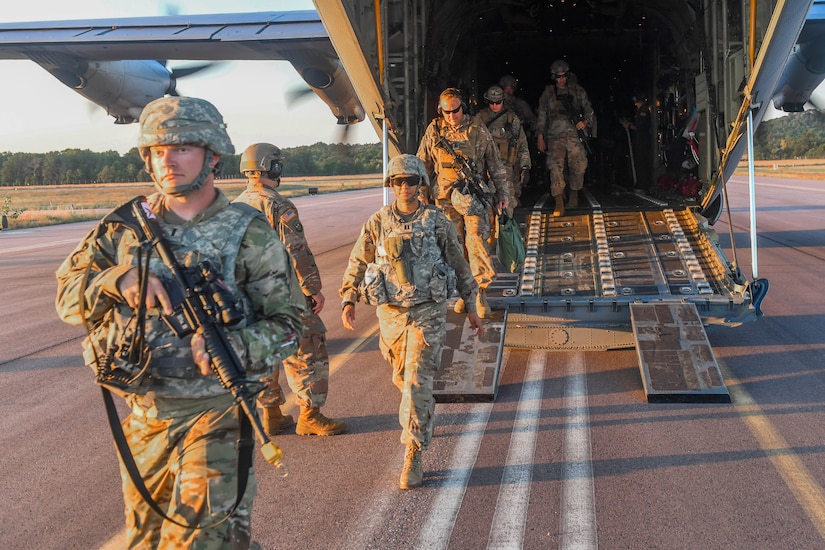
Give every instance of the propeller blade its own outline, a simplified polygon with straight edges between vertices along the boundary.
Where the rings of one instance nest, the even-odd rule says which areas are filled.
[[[184,78],[203,71],[208,69],[212,69],[216,67],[219,63],[212,62],[186,67],[175,68],[170,70],[173,78],[177,79],[180,78]]]
[[[285,92],[285,102],[288,108],[294,107],[312,97],[314,93],[312,89],[307,86],[295,86]]]

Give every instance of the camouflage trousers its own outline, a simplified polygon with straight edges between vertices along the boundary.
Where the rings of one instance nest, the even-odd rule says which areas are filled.
[[[440,364],[446,330],[446,303],[428,302],[408,308],[386,304],[376,307],[380,328],[380,348],[383,356],[391,365],[393,372],[393,382],[401,392],[401,400],[399,408],[399,422],[402,429],[401,442],[426,451],[432,439],[434,423],[433,377]]]
[[[547,164],[550,175],[551,196],[556,196],[562,194],[566,186],[565,175],[565,160],[569,173],[569,186],[571,190],[581,190],[584,183],[584,175],[588,166],[588,159],[585,149],[577,137],[560,136],[547,139],[548,146],[547,153]]]
[[[232,507],[237,497],[238,464],[237,447],[240,431],[238,408],[229,394],[217,398],[197,400],[175,400],[190,405],[198,400],[203,405],[192,411],[172,410],[154,405],[149,408],[134,404],[133,411],[123,422],[123,429],[130,448],[148,491],[168,516],[183,524],[207,526],[221,520]],[[163,519],[144,501],[121,462],[121,474],[126,516],[126,540],[128,548],[189,549],[248,549],[251,543],[251,510],[258,486],[252,469],[242,501],[230,518],[214,527],[203,529],[185,528]]]
[[[442,210],[447,218],[453,222],[456,228],[459,239],[464,247],[466,258],[469,264],[474,278],[478,284],[480,291],[488,288],[496,274],[490,254],[489,241],[491,234],[491,215],[488,211],[484,215],[476,216],[463,216],[456,211],[449,199],[437,199],[436,203]]]
[[[321,407],[325,404],[328,391],[329,371],[329,357],[325,339],[326,328],[319,316],[313,313],[310,306],[303,314],[304,333],[299,343],[298,351],[283,361],[283,365],[287,383],[294,393],[299,404],[304,407]],[[257,400],[260,407],[276,407],[285,403],[285,397],[279,382],[279,369],[275,369],[273,374],[260,378],[267,385]]]

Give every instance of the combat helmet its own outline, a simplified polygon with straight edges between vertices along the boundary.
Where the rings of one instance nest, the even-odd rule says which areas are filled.
[[[422,185],[429,186],[429,178],[423,161],[418,157],[411,154],[402,154],[392,158],[388,163],[386,176],[384,180],[384,187],[390,187],[392,176],[405,175],[417,175],[422,177]]]
[[[551,64],[550,69],[551,75],[555,77],[562,74],[569,73],[570,69],[569,65],[566,61],[562,60],[556,60]]]
[[[205,100],[197,98],[175,96],[156,99],[145,106],[139,118],[140,132],[138,143],[139,153],[156,185],[163,193],[175,196],[185,195],[202,187],[209,173],[218,171],[220,163],[216,164],[214,168],[210,166],[212,154],[205,155],[204,168],[193,183],[172,188],[162,188],[156,179],[151,167],[149,147],[165,145],[196,145],[220,156],[233,154],[235,149],[226,131],[226,126],[221,115],[215,106]]]
[[[281,151],[277,146],[267,143],[257,143],[247,147],[243,153],[240,160],[240,172],[246,175],[253,172],[264,173],[270,179],[275,180],[279,180],[282,174],[283,162]]]
[[[509,86],[515,88],[517,87],[518,82],[515,76],[507,74],[509,75],[502,76],[499,81],[499,85],[503,88]]]
[[[485,99],[489,102],[499,102],[503,101],[505,96],[504,91],[500,86],[492,85],[483,95],[484,99]]]

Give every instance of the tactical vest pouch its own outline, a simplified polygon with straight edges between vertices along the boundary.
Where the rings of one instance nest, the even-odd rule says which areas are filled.
[[[384,304],[388,302],[388,296],[385,284],[384,275],[379,265],[374,263],[368,264],[364,279],[359,287],[359,291],[365,302],[370,305],[376,306]]]
[[[393,237],[384,238],[384,244],[390,265],[394,271],[398,282],[402,285],[410,285],[410,270],[404,258],[403,250],[404,244],[404,237]]]
[[[431,298],[437,303],[445,302],[452,294],[456,287],[456,277],[455,272],[449,265],[442,263],[437,263],[433,265],[432,272],[429,282],[429,289]]]
[[[142,379],[143,366],[137,364],[137,357],[131,357],[141,350],[130,350],[135,334],[135,321],[134,316],[121,314],[116,307],[108,312],[104,319],[100,321],[82,341],[82,352],[84,363],[95,372],[95,382],[121,395],[126,392],[133,392]]]

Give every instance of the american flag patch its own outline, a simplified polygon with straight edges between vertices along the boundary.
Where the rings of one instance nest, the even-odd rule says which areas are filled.
[[[288,223],[292,221],[297,215],[296,211],[293,209],[289,209],[283,214],[282,215],[280,219],[281,219],[282,223]]]

